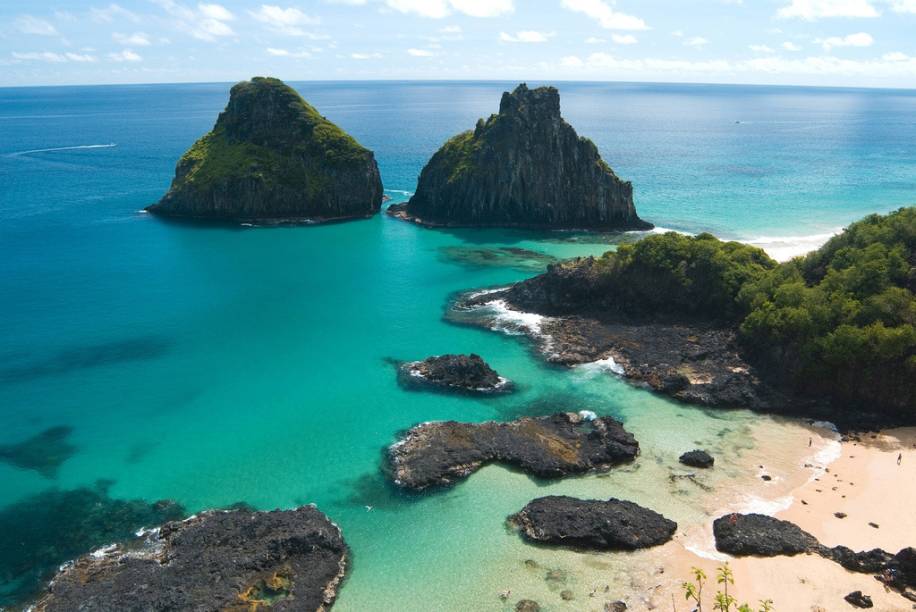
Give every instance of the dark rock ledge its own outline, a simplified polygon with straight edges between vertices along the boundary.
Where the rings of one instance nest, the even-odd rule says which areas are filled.
[[[479,356],[475,354],[465,355],[449,355],[433,356],[421,361],[414,361],[401,364],[398,369],[399,380],[403,386],[410,388],[436,388],[471,393],[490,393],[511,391],[512,383],[507,379],[502,377]]]
[[[751,555],[768,557],[785,555],[816,554],[840,564],[847,570],[860,573],[875,574],[880,581],[901,593],[906,598],[916,602],[916,548],[910,547],[901,549],[898,553],[893,554],[877,548],[869,551],[856,552],[844,546],[827,547],[819,543],[815,537],[790,522],[759,514],[732,514],[717,518],[712,526],[718,551],[737,556],[747,556]]]
[[[591,550],[635,550],[664,544],[671,539],[677,528],[677,524],[658,513],[631,502],[612,498],[606,501],[596,500],[583,500],[565,496],[548,496],[533,500],[518,513],[509,517],[510,524],[516,527],[526,539],[539,543]]]
[[[314,507],[304,506],[290,511],[256,512],[244,510],[204,512],[184,521],[170,522],[131,541],[99,550],[64,566],[50,584],[47,593],[34,607],[35,612],[104,611],[128,609],[150,611],[179,610],[252,610],[256,609],[325,611],[333,604],[347,568],[348,552],[338,527]]]
[[[471,474],[487,463],[496,462],[518,468],[533,476],[544,478],[555,478],[597,470],[605,470],[617,464],[633,460],[639,451],[638,441],[611,416],[590,419],[575,413],[559,413],[548,417],[524,418],[509,422],[464,423],[452,421],[423,423],[410,429],[388,449],[386,471],[395,484],[405,489],[417,491],[437,486],[449,486]]]

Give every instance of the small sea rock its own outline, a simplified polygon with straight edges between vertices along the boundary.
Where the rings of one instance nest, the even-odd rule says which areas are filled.
[[[702,468],[709,468],[713,466],[714,462],[714,457],[704,450],[696,449],[682,454],[679,459],[680,463],[693,467]]]
[[[873,603],[871,599],[868,595],[864,595],[861,591],[854,591],[845,596],[844,599],[854,607],[859,608],[873,608]]]
[[[529,599],[525,599],[517,602],[515,608],[515,612],[540,612],[541,608],[538,602]]]

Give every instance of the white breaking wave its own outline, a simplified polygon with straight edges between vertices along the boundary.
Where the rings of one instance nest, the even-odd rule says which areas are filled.
[[[49,148],[37,149],[15,152],[7,154],[8,157],[13,157],[37,153],[53,152],[74,150],[99,149],[113,148],[119,146],[115,143],[110,143],[108,144],[96,144]]]
[[[519,335],[523,333],[528,333],[536,335],[541,335],[541,326],[545,318],[544,316],[537,314],[514,310],[510,308],[504,300],[494,300],[486,304],[492,311],[494,315],[494,328],[505,333]]]
[[[392,189],[385,189],[384,191],[387,193],[391,193],[405,195],[410,196],[414,195],[414,192],[404,190]]]
[[[774,259],[781,262],[789,260],[797,256],[803,255],[820,247],[830,239],[840,233],[843,228],[836,228],[832,232],[798,236],[762,236],[740,241],[747,244],[761,248]]]
[[[625,376],[625,371],[623,367],[615,361],[613,357],[608,356],[606,358],[574,366],[579,370],[588,373],[604,373],[609,372],[619,376]]]

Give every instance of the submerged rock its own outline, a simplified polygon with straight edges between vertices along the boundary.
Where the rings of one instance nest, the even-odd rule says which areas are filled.
[[[434,387],[465,392],[488,393],[510,390],[511,382],[502,377],[485,362],[480,356],[475,354],[465,355],[448,354],[430,357],[421,361],[406,362],[399,367],[399,378],[404,385],[410,387]]]
[[[707,452],[706,451],[697,449],[685,453],[680,456],[679,461],[681,463],[688,466],[700,468],[711,468],[714,464],[714,457]]]
[[[69,438],[72,432],[72,427],[66,426],[56,426],[47,429],[19,443],[6,445],[0,445],[0,460],[16,467],[34,470],[47,478],[55,478],[60,465],[76,452],[76,447],[69,442]]]
[[[533,500],[518,513],[509,517],[510,523],[516,526],[525,538],[540,543],[593,550],[633,550],[660,545],[670,540],[677,529],[677,524],[658,513],[631,502],[612,498],[606,501],[594,500],[582,500],[565,496],[548,496]]]
[[[512,92],[503,93],[498,114],[479,120],[474,130],[461,133],[445,143],[422,170],[416,192],[407,204],[388,207],[389,214],[432,226],[485,226],[602,229],[650,229],[652,225],[641,220],[634,209],[632,183],[620,180],[602,159],[594,142],[577,135],[574,129],[561,117],[559,92],[553,87],[529,88],[523,83]]]
[[[159,203],[146,208],[150,212],[167,216],[215,219],[271,221],[321,221],[368,217],[380,210],[383,195],[381,181],[374,155],[303,100],[297,92],[278,79],[256,77],[236,84],[231,90],[229,103],[212,130],[195,143],[178,162],[175,177],[169,190]]]
[[[397,486],[412,490],[421,490],[435,486],[449,486],[473,473],[486,463],[496,462],[518,468],[534,476],[545,478],[556,478],[589,471],[608,469],[614,465],[632,460],[639,452],[638,442],[619,422],[610,417],[601,417],[590,420],[575,413],[559,413],[548,417],[526,418],[505,422],[463,423],[452,421],[423,423],[410,429],[387,452],[387,472]]]
[[[104,611],[128,608],[136,610],[248,610],[267,608],[278,610],[325,610],[332,605],[347,567],[347,549],[338,527],[314,507],[306,506],[294,510],[266,512],[236,511],[208,511],[181,522],[168,523],[136,540],[104,549],[80,558],[64,567],[51,583],[48,592],[34,607],[35,612]]]
[[[150,503],[143,500],[123,500],[113,498],[108,494],[112,481],[98,481],[95,486],[66,490],[51,489],[28,497],[0,509],[0,607],[13,606],[36,594],[43,584],[63,563],[97,547],[132,537],[138,529],[183,518],[186,512],[180,505],[166,500]]]

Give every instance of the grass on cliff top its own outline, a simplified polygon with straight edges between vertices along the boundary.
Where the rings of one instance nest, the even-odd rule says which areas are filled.
[[[251,96],[272,98],[291,111],[291,119],[278,130],[276,147],[260,145],[232,137],[223,117],[212,130],[199,139],[181,158],[178,165],[188,170],[179,184],[198,190],[207,189],[230,178],[237,180],[253,179],[269,184],[278,184],[310,191],[318,191],[330,181],[327,168],[365,162],[371,153],[340,128],[323,117],[294,90],[278,79],[256,76],[253,80],[239,83],[232,88],[232,98]],[[299,136],[290,140],[290,133]]]

